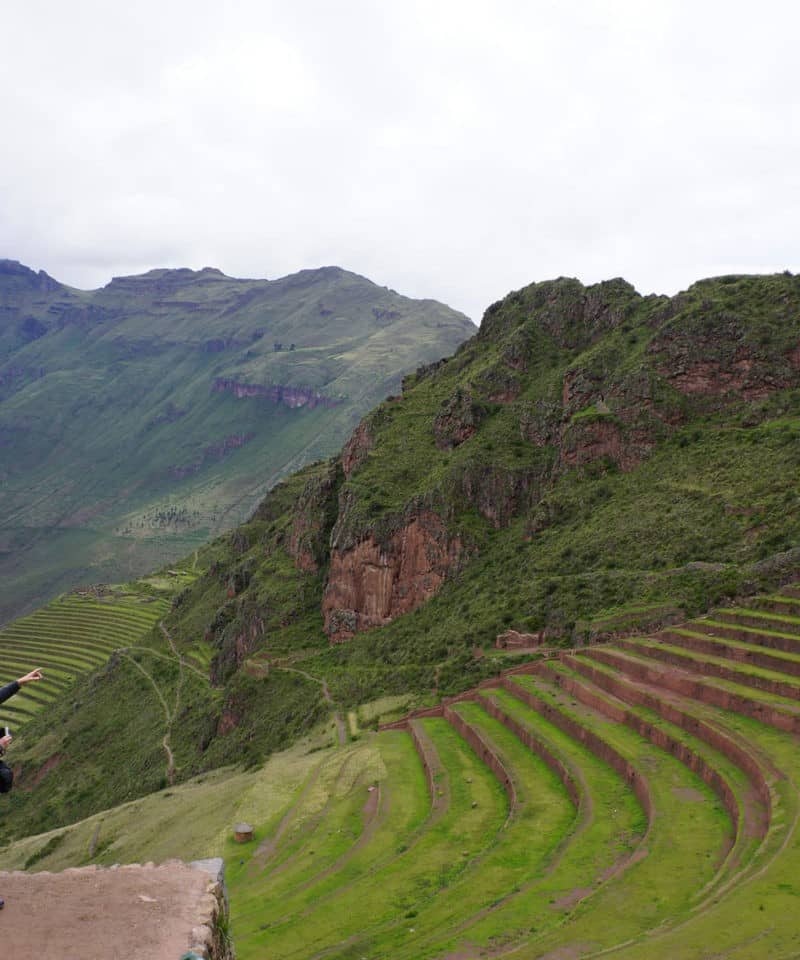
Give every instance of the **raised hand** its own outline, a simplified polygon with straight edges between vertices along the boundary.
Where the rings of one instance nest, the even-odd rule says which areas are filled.
[[[41,668],[36,668],[24,676],[18,679],[17,683],[21,686],[29,682],[37,681],[43,679]]]

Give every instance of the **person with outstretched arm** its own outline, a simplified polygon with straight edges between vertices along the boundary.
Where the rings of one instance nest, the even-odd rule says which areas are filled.
[[[37,668],[17,680],[10,683],[0,689],[0,703],[4,702],[17,693],[23,685],[43,679],[41,669]],[[0,792],[7,792],[13,781],[13,777],[9,768],[1,763],[0,774],[1,781],[0,786]],[[12,739],[10,734],[0,735],[0,757],[3,756]],[[0,896],[0,910],[4,905],[4,900]],[[0,728],[0,732],[5,732],[6,728]]]

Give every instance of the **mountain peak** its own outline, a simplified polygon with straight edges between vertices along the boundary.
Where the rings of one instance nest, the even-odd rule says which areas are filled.
[[[204,267],[200,270],[193,270],[189,268],[155,268],[140,274],[126,275],[113,277],[105,289],[123,286],[128,287],[133,285],[144,286],[154,283],[165,284],[172,286],[183,286],[198,282],[212,282],[231,279],[216,267]]]
[[[14,278],[30,287],[47,291],[53,291],[59,289],[62,285],[43,270],[37,272],[16,260],[8,259],[0,259],[0,278]]]

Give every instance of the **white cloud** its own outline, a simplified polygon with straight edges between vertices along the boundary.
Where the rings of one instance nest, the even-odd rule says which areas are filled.
[[[30,0],[4,11],[6,44],[0,66],[0,114],[5,138],[0,160],[0,255],[18,258],[73,285],[98,286],[115,274],[160,265],[216,265],[233,275],[274,276],[321,263],[338,263],[410,295],[440,298],[474,316],[512,288],[560,273],[588,280],[623,274],[641,289],[670,292],[714,271],[799,269],[796,239],[800,111],[796,41],[800,10],[786,0],[769,0],[759,5],[713,0],[587,0],[580,4],[515,0],[409,0],[402,4],[364,0],[228,3],[143,0],[122,8],[95,0]]]

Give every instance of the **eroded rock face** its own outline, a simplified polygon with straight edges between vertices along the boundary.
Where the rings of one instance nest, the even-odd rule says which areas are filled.
[[[341,474],[336,461],[324,475],[311,478],[306,484],[294,510],[294,517],[286,549],[294,559],[298,569],[307,572],[316,572],[324,559],[332,525],[336,515],[336,495]]]
[[[520,418],[520,436],[524,439],[539,447],[544,447],[559,442],[562,414],[562,405],[553,402],[543,401],[537,401],[534,405],[526,407],[522,412]]]
[[[237,399],[250,398],[264,398],[293,409],[305,406],[312,408],[320,406],[328,408],[336,406],[342,401],[335,398],[328,397],[312,389],[278,384],[272,385],[250,384],[227,378],[218,378],[213,382],[212,393],[231,392]]]
[[[396,616],[414,610],[435,594],[450,571],[459,563],[463,550],[460,539],[449,535],[442,520],[434,513],[423,513],[409,521],[394,533],[386,543],[380,544],[371,536],[342,551],[334,550],[331,556],[330,573],[322,604],[326,632],[334,642],[347,639],[357,632],[390,622]]]
[[[648,348],[648,352],[656,356],[657,370],[673,387],[688,397],[704,397],[719,398],[728,396],[750,400],[760,400],[777,391],[794,385],[797,381],[797,366],[792,351],[778,358],[756,344],[746,341],[744,324],[731,315],[715,320],[714,332],[692,329],[677,331],[668,330],[654,339]]]
[[[360,422],[346,443],[342,451],[342,465],[345,477],[349,479],[351,475],[364,461],[374,445],[374,439],[370,427],[369,422],[366,418]]]
[[[222,685],[263,642],[264,628],[264,618],[257,614],[253,614],[245,619],[244,623],[229,626],[218,641],[218,649],[210,663],[210,678],[213,685]]]
[[[436,445],[439,450],[451,450],[463,443],[475,433],[486,412],[484,407],[474,401],[471,395],[459,389],[453,396],[444,401],[433,423],[433,431]]]
[[[644,431],[623,430],[622,425],[609,417],[571,426],[562,439],[561,454],[561,463],[566,466],[578,466],[606,458],[618,465],[625,473],[633,469],[646,458],[655,445],[655,440]]]
[[[638,371],[616,382],[599,372],[581,368],[573,368],[565,374],[562,387],[562,406],[558,440],[559,460],[562,467],[573,467],[606,458],[614,462],[624,471],[632,470],[650,455],[657,443],[683,421],[684,415],[679,402],[665,395],[664,385],[649,371]]]
[[[550,475],[550,464],[543,464],[538,468],[513,470],[499,466],[473,464],[463,471],[456,481],[460,493],[467,500],[496,528],[504,527],[513,517],[539,499],[543,487]]]
[[[748,400],[762,399],[779,389],[784,389],[789,385],[788,381],[776,378],[759,370],[755,360],[750,357],[742,357],[727,367],[713,361],[699,360],[673,372],[668,370],[661,371],[680,392],[687,395],[720,396],[730,393],[734,393]]]
[[[522,388],[522,383],[515,368],[510,369],[506,363],[499,363],[481,373],[475,380],[475,385],[481,394],[491,403],[506,405],[514,402],[519,395]]]

